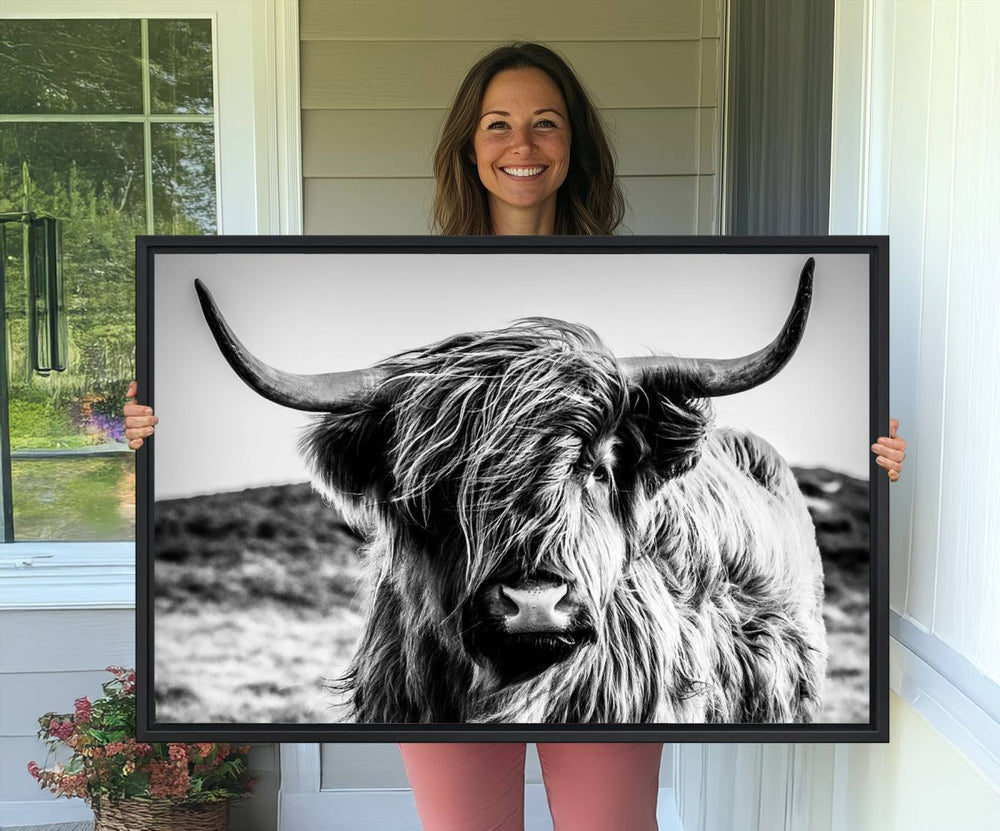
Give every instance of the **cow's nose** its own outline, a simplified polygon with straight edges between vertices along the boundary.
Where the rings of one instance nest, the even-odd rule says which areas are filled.
[[[504,604],[507,608],[504,613],[505,626],[509,633],[559,632],[568,629],[571,624],[571,614],[574,608],[568,597],[569,587],[566,583],[555,584],[549,581],[529,581],[516,586],[500,585],[500,593],[517,608],[515,612],[510,614],[510,603]]]

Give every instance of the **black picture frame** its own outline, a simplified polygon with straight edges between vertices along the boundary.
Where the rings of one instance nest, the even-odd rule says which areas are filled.
[[[869,470],[870,541],[869,620],[869,719],[868,723],[754,724],[414,724],[274,723],[266,724],[157,722],[154,704],[154,514],[155,437],[137,454],[136,573],[137,737],[146,741],[306,742],[422,742],[480,741],[587,742],[887,742],[889,738],[889,553],[888,480],[872,457]],[[225,236],[203,237],[141,236],[136,239],[137,376],[141,401],[156,408],[157,390],[154,369],[154,329],[157,320],[154,299],[158,259],[174,255],[285,254],[420,255],[474,256],[493,253],[507,256],[584,254],[595,257],[652,254],[711,254],[736,255],[785,254],[820,257],[831,254],[859,254],[868,257],[869,359],[869,441],[885,433],[889,419],[889,239],[884,236],[767,237],[427,237]]]

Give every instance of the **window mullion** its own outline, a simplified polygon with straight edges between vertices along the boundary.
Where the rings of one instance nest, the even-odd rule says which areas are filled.
[[[154,232],[151,127],[151,95],[149,71],[149,48],[148,19],[144,18],[140,20],[141,46],[141,62],[143,97],[143,129],[144,151],[144,191],[146,207],[146,230],[151,236]]]

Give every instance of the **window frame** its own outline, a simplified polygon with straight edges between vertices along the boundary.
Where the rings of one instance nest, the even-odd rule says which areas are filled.
[[[302,233],[302,190],[300,125],[298,4],[272,0],[236,3],[231,0],[173,0],[167,5],[157,0],[130,0],[115,9],[105,0],[4,0],[0,19],[37,19],[206,18],[212,20],[218,235],[297,234]],[[0,609],[134,608],[135,542],[42,542],[0,543]],[[252,55],[251,72],[247,72],[247,55]]]

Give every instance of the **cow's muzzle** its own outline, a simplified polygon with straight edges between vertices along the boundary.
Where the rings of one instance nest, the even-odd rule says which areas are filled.
[[[573,582],[553,573],[537,572],[521,579],[507,578],[486,584],[472,608],[473,625],[468,631],[471,636],[466,644],[481,662],[493,667],[503,682],[510,683],[531,677],[568,658],[579,648],[596,640],[596,632],[589,612]]]
[[[550,577],[537,577],[513,585],[498,583],[488,586],[484,593],[484,601],[487,611],[502,621],[504,630],[511,634],[551,633],[556,634],[570,630],[574,614],[580,607],[569,584]]]

